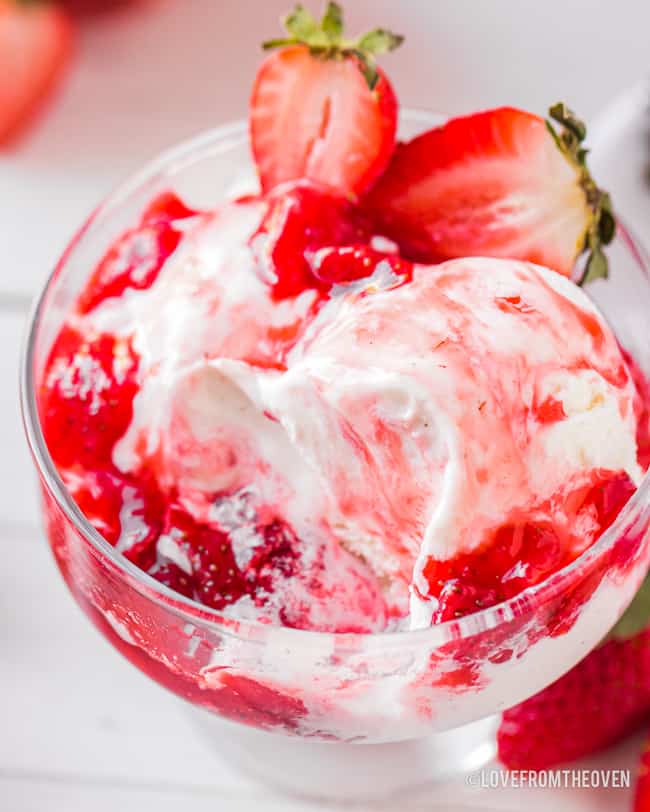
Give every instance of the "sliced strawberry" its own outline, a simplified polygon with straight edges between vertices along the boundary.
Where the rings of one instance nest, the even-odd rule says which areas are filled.
[[[71,44],[71,28],[67,15],[54,3],[13,0],[0,0],[0,143],[7,141],[17,133],[32,115],[55,83],[68,58]]]
[[[254,85],[250,105],[250,127],[251,143],[263,190],[267,191],[285,181],[304,178],[327,184],[348,195],[356,195],[365,192],[385,169],[394,149],[397,115],[397,101],[391,85],[374,63],[375,56],[398,46],[402,38],[381,30],[373,31],[353,41],[344,40],[341,9],[331,2],[320,24],[300,6],[284,20],[290,38],[265,43],[265,48],[281,47],[280,51],[268,57],[260,67]]]
[[[138,390],[137,375],[138,360],[128,341],[104,334],[87,339],[71,327],[64,327],[53,346],[39,394],[39,404],[44,432],[50,453],[58,466],[68,468],[78,464],[91,471],[110,466],[113,446],[126,430],[132,418],[132,401]]]
[[[555,105],[549,114],[563,126],[558,135],[543,118],[513,108],[500,108],[452,120],[440,127],[430,130],[406,144],[399,145],[387,171],[367,197],[366,206],[385,233],[397,242],[407,256],[426,262],[466,256],[508,257],[536,262],[570,276],[578,255],[587,247],[591,253],[582,281],[606,275],[608,269],[600,246],[612,240],[615,226],[607,195],[596,187],[585,166],[586,151],[581,147],[586,128],[562,105]]]
[[[500,761],[511,769],[545,769],[580,758],[612,744],[650,719],[650,578],[647,578],[635,599],[606,641],[593,651],[568,673],[536,695],[505,712],[498,733],[498,752]]]
[[[353,195],[364,192],[380,175],[387,165],[395,145],[397,104],[393,89],[382,73],[374,91],[370,91],[354,57],[339,62],[314,57],[306,46],[292,46],[268,57],[259,70],[252,95],[250,121],[252,146],[263,189],[267,191],[283,181],[302,178],[330,184],[342,192]]]
[[[154,283],[165,261],[176,248],[183,234],[177,225],[184,219],[193,216],[197,213],[189,209],[172,193],[165,193],[156,198],[144,213],[138,226],[124,233],[110,248],[99,264],[78,300],[79,313],[85,314],[108,298],[120,296],[126,288],[146,289]]]

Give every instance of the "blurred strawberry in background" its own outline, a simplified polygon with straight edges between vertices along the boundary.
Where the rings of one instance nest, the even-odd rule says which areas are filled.
[[[635,790],[633,808],[634,812],[650,812],[650,738],[648,738],[642,750],[638,771],[637,781]]]
[[[0,0],[0,144],[6,143],[19,133],[37,111],[40,105],[55,85],[69,57],[72,38],[72,29],[67,13],[55,3],[32,0]]]
[[[57,2],[69,12],[73,16],[80,17],[100,15],[134,3],[134,0],[57,0]]]
[[[504,712],[497,737],[499,761],[509,769],[544,770],[568,763],[596,752],[617,742],[650,721],[650,575],[648,575],[631,604],[604,642],[562,677],[539,693]],[[650,735],[642,749],[633,804],[633,812],[650,812]]]
[[[39,109],[57,85],[71,54],[75,18],[107,12],[132,4],[135,0],[0,0],[0,147],[13,142],[37,116]]]

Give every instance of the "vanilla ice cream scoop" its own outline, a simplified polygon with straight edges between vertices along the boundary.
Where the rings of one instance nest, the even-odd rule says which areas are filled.
[[[381,583],[390,614],[410,616],[410,627],[428,626],[436,603],[423,572],[429,559],[445,560],[486,547],[509,517],[544,512],[543,503],[553,501],[553,523],[571,523],[570,511],[557,496],[586,481],[594,470],[625,472],[635,484],[641,477],[636,448],[635,389],[614,335],[582,290],[549,269],[513,260],[468,258],[433,266],[415,265],[411,279],[395,278],[380,259],[369,278],[336,286],[325,303],[315,307],[315,292],[308,290],[294,299],[274,301],[257,271],[248,243],[261,215],[260,206],[237,204],[188,233],[151,288],[103,305],[88,317],[95,328],[130,335],[141,360],[141,388],[135,400],[133,423],[114,451],[114,462],[124,471],[136,470],[147,456],[156,460],[155,471],[162,485],[182,493],[196,515],[209,510],[214,494],[249,489],[261,511],[270,506],[292,526],[298,538],[334,543],[361,561]]]

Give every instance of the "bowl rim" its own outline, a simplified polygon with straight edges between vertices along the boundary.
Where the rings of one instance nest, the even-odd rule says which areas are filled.
[[[304,630],[236,618],[185,597],[159,582],[115,550],[87,520],[68,491],[49,453],[41,428],[34,375],[36,347],[40,328],[52,286],[64,270],[69,259],[82,242],[92,238],[93,225],[107,217],[144,184],[183,168],[186,163],[195,163],[205,153],[212,155],[242,144],[248,136],[247,122],[239,119],[200,133],[162,152],[116,187],[92,212],[70,241],[33,303],[23,342],[20,365],[20,400],[23,424],[28,444],[41,481],[73,529],[90,545],[91,551],[142,595],[191,624],[210,626],[216,632],[260,642],[271,637],[276,641],[290,646],[336,640],[337,648],[399,648],[417,645],[437,646],[450,641],[470,637],[521,617],[563,591],[581,569],[586,568],[613,545],[650,502],[650,469],[644,476],[637,489],[611,526],[576,559],[541,582],[524,590],[508,600],[457,619],[419,629],[362,633]],[[650,278],[650,261],[640,242],[619,222],[618,235],[646,275]],[[446,120],[444,116],[420,109],[405,109],[400,112],[401,121],[432,126]]]

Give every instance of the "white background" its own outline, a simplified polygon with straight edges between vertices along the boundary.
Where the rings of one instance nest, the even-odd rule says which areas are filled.
[[[182,704],[149,682],[100,640],[64,591],[40,532],[31,469],[20,428],[16,393],[17,361],[26,308],[75,228],[110,188],[157,151],[194,132],[245,114],[248,91],[259,56],[258,42],[278,32],[276,19],[289,0],[136,0],[137,9],[86,21],[79,33],[75,60],[57,97],[35,126],[14,148],[0,152],[0,409],[0,516],[4,565],[0,574],[0,809],[15,812],[49,810],[198,810],[309,809],[318,807],[285,801],[230,771],[211,755],[184,716]],[[641,177],[650,138],[645,131],[645,87],[608,107],[621,92],[648,73],[650,48],[650,4],[645,0],[619,0],[615,3],[573,0],[352,0],[347,5],[351,30],[380,24],[407,35],[406,45],[384,62],[403,104],[454,113],[506,103],[544,112],[549,103],[562,98],[587,117],[597,117],[595,162],[629,221],[650,240],[650,196]],[[468,791],[461,783],[412,800],[410,808],[450,810],[452,797],[460,809],[589,811],[626,809],[629,802],[626,792]],[[634,765],[636,741],[595,760],[599,766]],[[404,809],[402,801],[381,808]]]

